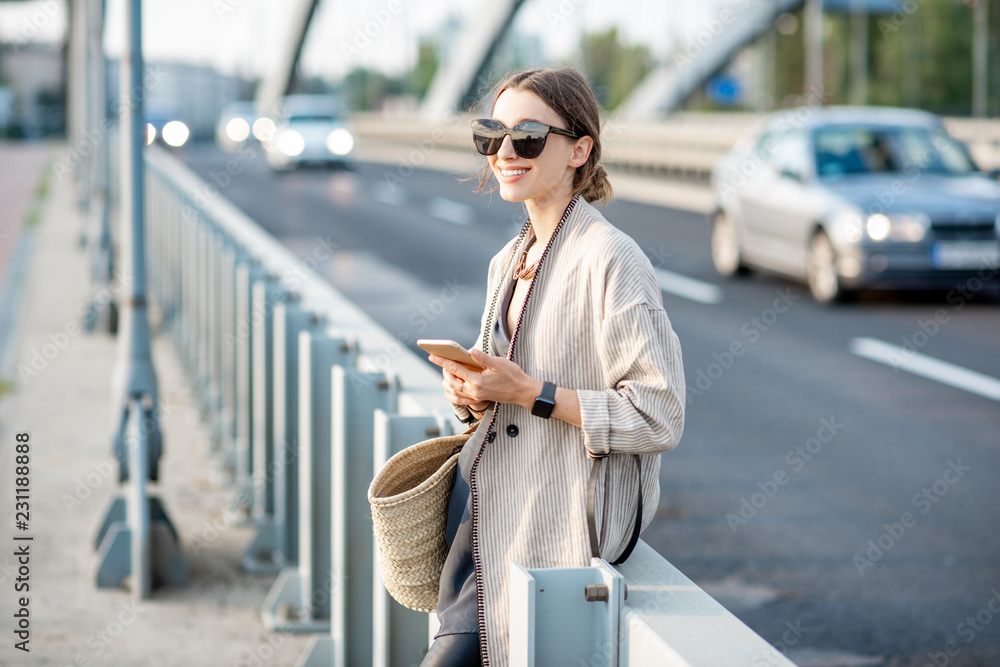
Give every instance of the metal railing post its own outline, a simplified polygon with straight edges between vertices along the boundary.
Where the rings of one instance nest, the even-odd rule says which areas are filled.
[[[239,510],[244,519],[249,518],[257,502],[258,492],[255,486],[255,417],[253,397],[253,390],[256,374],[264,373],[264,367],[255,367],[253,351],[255,329],[252,321],[258,317],[263,317],[263,313],[254,313],[252,292],[254,284],[265,279],[267,274],[257,262],[244,255],[243,260],[236,264],[234,293],[234,350],[235,380],[234,393],[235,413],[234,417],[235,447],[235,478]]]
[[[274,329],[273,375],[274,409],[273,416],[274,434],[275,500],[274,517],[276,525],[281,568],[298,564],[298,516],[299,510],[298,477],[299,439],[298,428],[298,361],[299,331],[318,325],[316,314],[303,309],[296,293],[290,293],[288,299],[275,305],[273,321]]]
[[[373,653],[373,608],[374,554],[367,494],[374,464],[374,411],[395,412],[398,396],[398,384],[395,378],[385,374],[351,370],[335,365],[332,370],[332,411],[333,429],[330,485],[332,489],[332,567],[329,587],[331,600],[331,635],[314,637],[298,662],[301,667],[316,667],[320,665],[371,665]]]
[[[529,667],[559,664],[598,664],[615,666],[619,664],[619,620],[625,597],[624,578],[606,562],[600,559],[591,559],[592,567],[527,569],[515,562],[510,563],[510,632],[509,655],[511,664]]]
[[[298,393],[300,397],[298,418],[299,428],[298,488],[299,492],[298,531],[298,566],[283,569],[271,589],[264,606],[265,623],[269,629],[281,632],[313,633],[330,632],[331,512],[331,484],[330,480],[332,423],[329,407],[332,401],[331,370],[335,364],[353,369],[357,355],[357,346],[332,332],[320,330],[302,330],[299,334],[299,352]]]
[[[218,330],[219,366],[219,405],[218,418],[221,450],[223,455],[221,469],[225,479],[231,482],[236,482],[236,445],[235,430],[236,408],[235,394],[236,388],[236,340],[235,323],[236,271],[238,263],[245,261],[241,252],[227,239],[223,239],[221,246],[219,285],[219,326]]]
[[[407,609],[392,599],[383,584],[376,557],[373,567],[374,574],[372,594],[373,600],[373,667],[408,667],[419,663],[429,646],[429,618],[427,614]],[[389,458],[407,447],[424,439],[453,434],[452,423],[439,415],[405,416],[376,410],[374,414],[374,459],[373,474],[382,468]]]
[[[197,314],[196,319],[197,359],[195,366],[197,381],[197,396],[202,418],[208,418],[208,405],[210,361],[208,330],[209,307],[208,302],[210,290],[208,279],[208,251],[209,224],[199,212],[197,217],[196,234],[197,251],[195,273],[196,277],[195,298]]]
[[[206,312],[207,382],[205,389],[205,410],[206,420],[211,426],[211,448],[213,452],[218,451],[221,445],[219,426],[220,406],[220,339],[219,335],[220,321],[220,290],[219,286],[221,251],[221,241],[220,234],[213,223],[209,221],[206,225],[206,277],[205,284],[206,288],[205,301]]]
[[[196,340],[194,336],[194,324],[196,315],[194,298],[195,288],[196,246],[194,240],[196,225],[196,215],[190,207],[182,205],[178,227],[178,248],[177,257],[178,261],[179,305],[179,319],[178,326],[180,347],[188,376],[193,378],[196,361]]]
[[[253,459],[252,504],[252,516],[257,526],[257,533],[244,555],[242,565],[245,570],[259,573],[279,571],[282,565],[277,520],[275,516],[275,494],[276,478],[285,465],[284,458],[275,455],[274,407],[275,403],[274,382],[275,353],[274,338],[274,307],[288,297],[290,293],[273,277],[266,274],[250,287],[252,301],[250,321],[251,337],[251,371],[253,379],[250,390],[253,415],[252,442]]]
[[[169,270],[170,276],[168,289],[170,306],[170,318],[171,330],[177,343],[181,344],[182,332],[181,324],[182,288],[183,271],[182,266],[182,232],[184,224],[184,205],[181,199],[181,195],[171,183],[163,185],[171,195],[169,213],[169,229],[167,235],[167,241],[169,260]]]

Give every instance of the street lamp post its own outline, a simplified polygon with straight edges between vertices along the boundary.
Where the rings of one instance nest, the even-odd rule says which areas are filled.
[[[863,105],[867,103],[868,91],[868,66],[869,16],[867,0],[851,0],[851,23],[850,36],[852,45],[851,50],[851,67],[852,73],[850,85],[850,103],[856,105]]]
[[[987,113],[988,37],[988,0],[974,0],[973,9],[973,88],[972,115],[976,117],[985,117]]]
[[[816,95],[819,99],[824,99],[823,62],[823,13],[822,0],[806,0],[804,13],[805,73],[806,95],[808,99]]]
[[[112,382],[112,422],[115,451],[120,463],[120,478],[127,477],[126,450],[123,435],[130,399],[143,397],[152,403],[151,423],[145,426],[149,431],[151,470],[155,473],[160,441],[160,430],[158,420],[158,384],[152,360],[146,296],[144,212],[144,167],[143,152],[146,141],[146,124],[144,116],[143,61],[141,47],[141,0],[128,0],[125,4],[127,38],[121,61],[121,89],[120,144],[121,222],[125,275],[130,282],[124,299],[117,357]]]

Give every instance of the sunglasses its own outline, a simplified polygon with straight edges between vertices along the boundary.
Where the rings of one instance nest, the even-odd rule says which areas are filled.
[[[520,158],[531,159],[538,157],[543,151],[547,137],[551,133],[576,139],[580,136],[572,132],[537,122],[529,121],[518,123],[512,128],[508,128],[498,121],[493,119],[478,119],[472,121],[473,141],[479,153],[486,156],[495,155],[499,150],[505,136],[510,135],[514,150]]]

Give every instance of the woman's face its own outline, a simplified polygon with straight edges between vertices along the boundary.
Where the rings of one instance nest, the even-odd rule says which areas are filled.
[[[515,202],[531,201],[541,207],[566,199],[572,191],[573,179],[576,169],[586,162],[593,140],[589,137],[576,139],[549,133],[542,153],[536,158],[526,159],[519,156],[514,150],[511,138],[506,135],[497,154],[488,157],[489,164],[499,183],[499,193],[504,200]],[[565,121],[550,107],[533,93],[521,90],[508,89],[501,93],[496,102],[492,117],[510,128],[521,122],[534,121],[563,129],[569,129]]]

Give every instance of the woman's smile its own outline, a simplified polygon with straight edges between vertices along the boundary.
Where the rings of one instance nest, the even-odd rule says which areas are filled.
[[[518,180],[531,169],[527,167],[505,167],[497,166],[495,169],[500,180],[506,183],[512,183]]]

